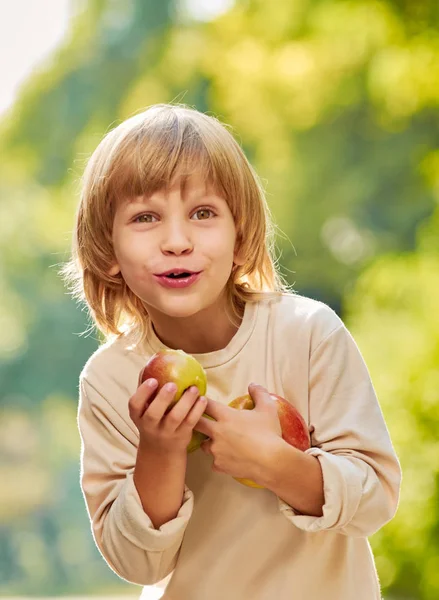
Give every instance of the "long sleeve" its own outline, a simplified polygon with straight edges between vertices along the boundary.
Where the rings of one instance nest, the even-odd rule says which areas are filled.
[[[310,360],[309,385],[309,405],[310,423],[315,428],[312,438],[312,447],[305,452],[318,458],[322,469],[325,498],[322,517],[301,515],[278,497],[279,508],[288,519],[301,529],[312,532],[324,530],[333,530],[345,535],[358,537],[371,535],[393,518],[398,506],[401,478],[400,464],[395,454],[367,367],[353,338],[342,323],[323,339],[312,353]]]
[[[163,525],[157,531],[143,508],[133,480],[133,475],[137,452],[137,438],[135,432],[109,402],[82,376],[80,382],[80,398],[78,414],[78,426],[81,438],[81,487],[86,503],[94,539],[103,557],[114,572],[129,582],[141,585],[152,585],[164,579],[175,567],[186,528],[193,511],[193,493],[186,485],[181,507],[176,517]]]

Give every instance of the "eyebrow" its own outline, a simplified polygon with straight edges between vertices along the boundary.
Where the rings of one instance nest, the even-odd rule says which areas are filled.
[[[141,205],[147,204],[151,202],[157,201],[162,202],[162,199],[153,198],[154,194],[148,196],[142,195],[131,197],[124,198],[122,201],[122,207],[124,208],[132,205],[143,204]],[[216,191],[209,192],[204,189],[203,193],[197,194],[197,197],[210,198],[214,198],[217,200],[222,200],[221,195],[220,197]],[[183,202],[192,199],[183,193],[182,196]],[[193,200],[195,193],[192,197]]]

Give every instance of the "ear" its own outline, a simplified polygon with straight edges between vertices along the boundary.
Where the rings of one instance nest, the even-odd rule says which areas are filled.
[[[235,265],[237,265],[241,266],[245,263],[245,259],[239,247],[238,242],[236,245],[235,243],[234,259],[233,261]]]
[[[117,275],[120,271],[120,267],[119,267],[118,263],[114,263],[113,265],[108,272],[109,275],[113,276]]]
[[[235,266],[240,266],[244,265],[245,261],[245,260],[238,256],[235,256],[234,260],[233,262]]]

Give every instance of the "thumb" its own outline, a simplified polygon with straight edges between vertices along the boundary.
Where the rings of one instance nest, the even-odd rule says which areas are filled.
[[[274,404],[271,398],[270,394],[266,388],[261,385],[255,383],[251,383],[248,387],[249,393],[253,400],[255,404],[255,408],[261,407],[274,406]]]

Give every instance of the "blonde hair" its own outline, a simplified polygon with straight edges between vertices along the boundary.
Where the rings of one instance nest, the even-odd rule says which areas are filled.
[[[83,174],[81,192],[72,244],[72,255],[60,272],[75,298],[85,303],[97,329],[108,339],[121,336],[128,330],[137,332],[139,342],[145,337],[149,318],[145,305],[127,286],[121,274],[108,275],[115,260],[112,241],[113,220],[118,200],[140,195],[150,195],[156,191],[168,188],[177,175],[184,177],[196,171],[202,174],[227,201],[235,222],[237,243],[245,262],[242,266],[234,265],[226,287],[228,303],[236,317],[245,303],[257,301],[268,294],[277,296],[290,291],[277,270],[277,263],[274,253],[275,231],[261,182],[239,145],[227,128],[215,118],[183,105],[157,104],[128,119],[106,134],[90,158]]]

